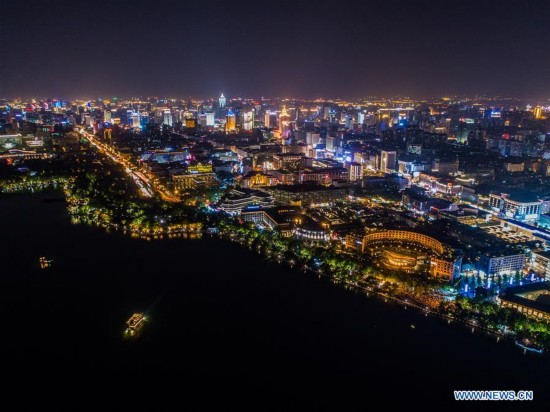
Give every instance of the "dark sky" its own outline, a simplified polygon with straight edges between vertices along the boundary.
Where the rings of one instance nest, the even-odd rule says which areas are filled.
[[[408,95],[420,97],[450,94],[482,94],[523,97],[550,97],[550,0],[496,1],[369,1],[325,0],[311,1],[204,0],[184,1],[0,0],[0,45],[0,97],[26,96],[78,97],[151,95],[181,97],[192,96],[201,97],[218,95],[222,90],[228,96],[346,97]]]

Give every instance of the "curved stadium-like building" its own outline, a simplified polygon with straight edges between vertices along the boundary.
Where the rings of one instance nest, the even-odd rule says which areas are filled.
[[[413,271],[427,270],[434,277],[451,280],[460,274],[462,256],[456,256],[451,248],[447,245],[432,237],[422,233],[406,230],[384,230],[369,233],[364,236],[361,243],[361,249],[363,253],[368,252],[380,260],[382,264],[388,268],[396,270]]]

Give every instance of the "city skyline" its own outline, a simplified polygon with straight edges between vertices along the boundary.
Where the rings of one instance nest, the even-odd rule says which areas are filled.
[[[174,404],[206,404],[204,394],[230,389],[240,406],[248,400],[272,410],[288,390],[303,396],[308,409],[326,409],[331,397],[344,412],[348,404],[398,406],[399,410],[454,405],[473,400],[523,401],[536,407],[549,403],[550,335],[550,21],[550,0],[433,0],[276,2],[169,0],[159,3],[142,0],[50,1],[0,0],[2,56],[0,60],[0,208],[3,240],[0,306],[8,336],[0,344],[8,379],[33,394],[36,385],[74,406],[63,379],[91,392],[83,400],[113,396],[85,382],[89,378],[116,389],[129,405],[141,388],[163,400],[152,391],[157,384],[185,382]],[[231,400],[216,395],[231,409]]]
[[[407,3],[357,2],[302,4],[287,3],[251,5],[244,2],[200,4],[167,2],[166,7],[153,8],[141,1],[74,5],[61,0],[51,5],[39,2],[22,3],[8,0],[5,8],[13,18],[5,20],[0,28],[1,38],[12,47],[0,68],[0,96],[11,97],[41,95],[73,97],[98,95],[216,96],[222,91],[231,96],[274,96],[300,98],[357,98],[370,95],[400,95],[418,98],[449,95],[502,95],[519,98],[546,99],[550,96],[550,57],[543,47],[550,42],[549,2],[533,1],[526,3],[516,1],[450,2],[443,8],[431,2]]]

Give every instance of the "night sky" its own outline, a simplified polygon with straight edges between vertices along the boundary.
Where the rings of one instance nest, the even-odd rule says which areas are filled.
[[[62,1],[0,0],[0,42],[2,49],[0,60],[0,97],[33,96],[69,97],[130,96],[204,97],[217,95],[257,97],[361,97],[369,95],[426,97],[453,94],[482,94],[534,98],[550,98],[550,0],[510,1],[348,1],[342,0],[202,1],[122,1],[80,0]]]

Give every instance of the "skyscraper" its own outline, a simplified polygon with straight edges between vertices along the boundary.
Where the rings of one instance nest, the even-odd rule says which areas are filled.
[[[207,112],[206,115],[206,126],[209,127],[214,126],[215,119],[214,117],[214,113],[212,112]]]
[[[146,127],[146,126],[149,122],[149,113],[145,112],[142,112],[140,115],[140,125],[142,129]]]
[[[349,180],[353,182],[359,180],[363,178],[363,165],[359,163],[352,162],[348,162],[347,165]]]
[[[381,159],[380,170],[385,173],[391,173],[395,171],[397,155],[396,151],[390,151],[382,150],[381,153]]]
[[[133,128],[140,128],[140,117],[138,113],[136,112],[134,112],[131,117],[132,121],[131,125],[132,125]]]
[[[172,126],[173,121],[172,120],[172,115],[170,111],[165,111],[163,114],[163,124],[165,125]]]
[[[223,94],[223,92],[219,98],[219,106],[220,108],[224,108],[226,105],[226,99]]]
[[[536,106],[533,110],[533,112],[535,119],[541,119],[542,117],[542,107],[540,106]]]
[[[267,128],[271,127],[270,126],[271,117],[271,113],[268,109],[265,113],[264,118],[264,126]]]
[[[285,106],[283,106],[281,113],[279,117],[279,132],[281,137],[284,138],[287,136],[284,136],[287,130],[290,120],[290,116],[289,116]]]
[[[236,117],[234,113],[230,110],[229,110],[226,117],[226,123],[225,128],[227,134],[236,130]]]
[[[361,111],[359,111],[357,117],[357,123],[358,125],[362,125],[364,123],[365,119],[365,114]]]
[[[250,131],[253,129],[254,115],[252,110],[248,110],[250,111],[245,111],[243,114],[243,129],[246,131]]]

